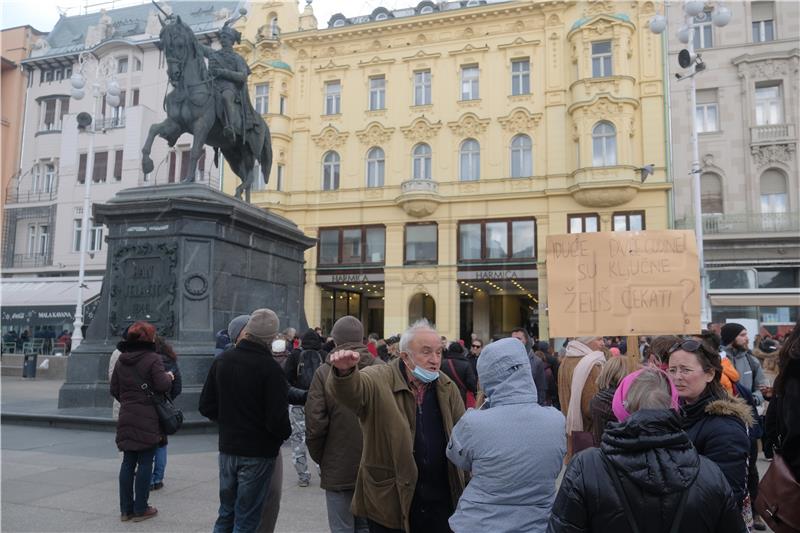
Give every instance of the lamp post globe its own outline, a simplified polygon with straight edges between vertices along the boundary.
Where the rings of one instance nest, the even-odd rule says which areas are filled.
[[[651,32],[655,34],[659,34],[663,33],[666,28],[667,22],[666,18],[662,15],[655,15],[649,22],[649,28]]]
[[[686,25],[681,26],[676,35],[679,41],[684,44],[688,44],[689,40],[690,32],[690,28]]]
[[[715,9],[712,14],[712,22],[715,26],[719,27],[723,27],[727,25],[730,21],[732,17],[732,13],[730,9],[723,5],[718,5]]]
[[[694,17],[700,14],[703,10],[705,6],[705,2],[698,0],[685,0],[683,9],[685,13],[690,16]]]
[[[73,88],[78,89],[83,89],[87,80],[79,72],[75,72],[70,78],[70,82]]]

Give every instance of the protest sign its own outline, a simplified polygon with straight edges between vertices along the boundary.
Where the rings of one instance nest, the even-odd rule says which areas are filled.
[[[549,332],[552,337],[599,335],[615,336],[700,333],[700,294],[699,267],[694,232],[686,230],[661,230],[657,231],[586,233],[548,236],[546,241]]]

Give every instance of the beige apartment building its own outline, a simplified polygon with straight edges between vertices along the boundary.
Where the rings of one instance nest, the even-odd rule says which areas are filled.
[[[709,275],[713,321],[742,318],[756,319],[772,333],[791,329],[797,319],[800,302],[800,168],[797,148],[800,119],[800,3],[791,1],[725,2],[733,14],[730,24],[719,29],[704,12],[695,19],[699,26],[693,43],[707,68],[696,76],[698,121],[705,260]],[[681,73],[676,54],[685,46],[676,39],[676,31],[683,22],[681,2],[672,2],[668,10],[672,154],[674,175],[676,227],[694,229],[692,193],[689,171],[691,165],[689,81],[676,81],[674,74]]]
[[[647,31],[647,21],[662,7],[652,2],[554,2],[535,0],[492,2],[476,1],[423,2],[397,11],[381,7],[355,17],[338,14],[318,25],[310,4],[300,14],[297,2],[254,2],[246,19],[237,26],[244,35],[238,50],[251,66],[250,96],[271,127],[275,157],[270,183],[254,194],[254,203],[290,218],[320,244],[307,252],[305,308],[308,322],[329,331],[335,319],[347,313],[362,318],[369,331],[388,336],[402,330],[417,317],[431,318],[448,338],[466,338],[473,332],[486,340],[522,325],[535,335],[548,336],[545,244],[548,234],[669,228],[670,220],[666,110],[661,38]],[[653,163],[656,172],[643,183],[635,168]],[[236,183],[226,179],[223,190],[232,191]]]

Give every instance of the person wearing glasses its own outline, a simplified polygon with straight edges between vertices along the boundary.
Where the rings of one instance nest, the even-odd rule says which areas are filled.
[[[467,358],[472,367],[474,375],[477,375],[477,361],[481,354],[483,347],[483,343],[480,339],[476,338],[472,340],[470,349]]]
[[[753,422],[750,408],[743,400],[731,397],[721,386],[722,367],[720,355],[706,344],[696,339],[686,339],[674,343],[667,353],[668,372],[672,378],[680,397],[683,417],[682,425],[698,452],[716,463],[722,471],[733,491],[735,500],[741,509],[747,493],[747,466],[750,444],[747,429]]]

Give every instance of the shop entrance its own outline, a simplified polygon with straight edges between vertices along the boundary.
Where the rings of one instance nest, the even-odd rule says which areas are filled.
[[[524,327],[532,336],[538,336],[539,330],[538,299],[536,293],[537,279],[524,280],[511,279],[502,281],[480,280],[459,280],[460,298],[460,336],[466,343],[473,332],[485,343],[508,336],[513,328]]]
[[[383,284],[368,283],[361,284],[321,285],[321,309],[320,326],[323,330],[323,335],[329,335],[334,323],[343,316],[350,315],[360,319],[364,327],[365,336],[375,333],[383,338],[384,309]]]

